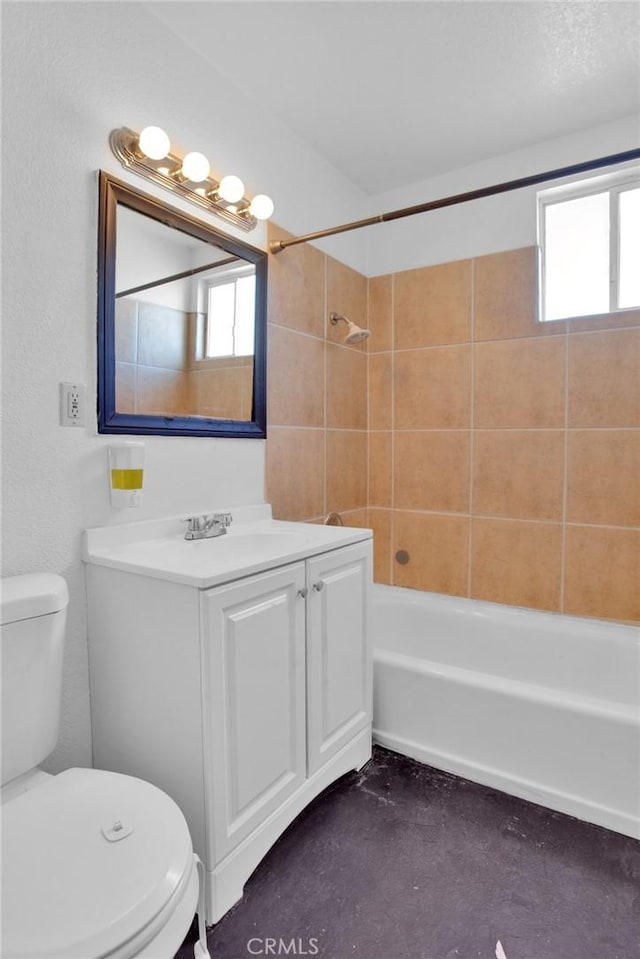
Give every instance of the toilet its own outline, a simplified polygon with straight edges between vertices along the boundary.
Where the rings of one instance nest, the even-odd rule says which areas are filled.
[[[2,941],[0,953],[7,959],[173,959],[198,911],[200,937],[194,948],[195,957],[207,958],[203,900],[199,895],[199,865],[184,816],[172,799],[153,785],[132,777],[94,769],[70,769],[53,776],[37,768],[54,748],[58,734],[66,610],[69,597],[65,580],[55,574],[31,574],[2,579],[0,602],[2,681]]]

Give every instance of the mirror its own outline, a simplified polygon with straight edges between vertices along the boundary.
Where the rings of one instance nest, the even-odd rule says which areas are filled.
[[[227,436],[264,438],[266,434],[266,254],[101,173],[100,196],[98,346],[98,430],[102,433]]]

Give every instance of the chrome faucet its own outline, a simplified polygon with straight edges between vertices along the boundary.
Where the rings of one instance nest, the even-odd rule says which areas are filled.
[[[228,528],[232,521],[232,516],[229,512],[209,515],[191,516],[182,521],[188,525],[185,534],[185,540],[193,540],[217,537],[226,534]]]

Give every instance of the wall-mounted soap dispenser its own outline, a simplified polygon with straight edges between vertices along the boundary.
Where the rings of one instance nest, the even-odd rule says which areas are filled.
[[[144,473],[144,456],[145,450],[144,443],[133,441],[124,441],[117,444],[110,445],[108,449],[111,505],[116,508],[139,507]]]

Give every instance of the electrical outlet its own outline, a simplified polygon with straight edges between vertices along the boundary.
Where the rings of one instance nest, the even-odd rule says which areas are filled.
[[[76,427],[85,425],[85,388],[84,384],[64,382],[60,384],[60,425],[66,427]]]

